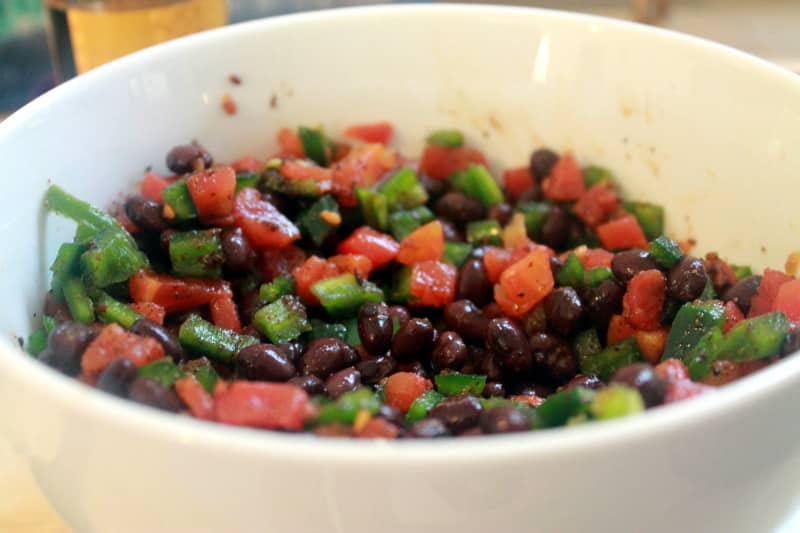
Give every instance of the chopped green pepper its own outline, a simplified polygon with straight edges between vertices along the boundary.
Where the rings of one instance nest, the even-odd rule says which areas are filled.
[[[394,212],[389,215],[389,227],[392,234],[398,242],[406,236],[419,227],[435,218],[434,214],[425,206],[419,206],[413,209],[403,210]]]
[[[598,166],[589,166],[582,169],[585,186],[589,188],[597,184],[601,184],[612,185],[614,181],[614,174],[609,169]]]
[[[402,304],[408,303],[410,296],[411,275],[412,271],[410,267],[403,266],[394,273],[390,290],[388,294],[388,300],[393,303]]]
[[[790,322],[784,313],[777,311],[741,321],[734,326],[725,336],[720,346],[720,351],[726,359],[733,361],[747,361],[765,358],[779,353],[790,327]]]
[[[432,132],[426,139],[427,144],[441,146],[447,148],[458,148],[464,145],[464,137],[461,131],[453,129],[442,129]]]
[[[201,357],[182,364],[182,370],[193,375],[209,394],[213,393],[214,387],[219,376],[211,364],[208,358],[204,357]]]
[[[476,164],[471,164],[467,169],[456,173],[450,178],[451,185],[454,190],[461,192],[478,200],[486,207],[490,207],[503,201],[504,197],[502,192],[497,183],[486,168],[482,165]]]
[[[535,410],[544,427],[551,427],[562,426],[571,418],[582,413],[585,413],[589,406],[595,395],[594,391],[581,387],[575,387],[551,395]]]
[[[597,392],[589,407],[589,411],[595,419],[602,420],[617,418],[634,414],[644,411],[645,407],[640,394],[637,390],[623,386],[617,385],[612,385]]]
[[[351,318],[346,320],[344,324],[346,328],[346,331],[344,339],[346,342],[352,346],[358,346],[362,344],[358,331],[358,324],[357,318]]]
[[[171,358],[167,357],[150,362],[138,369],[138,376],[152,379],[158,382],[165,387],[172,387],[179,378],[183,376],[183,372],[174,362]]]
[[[125,282],[138,271],[147,266],[148,262],[146,257],[138,248],[135,242],[127,232],[113,228],[109,228],[99,232],[89,250],[83,253],[81,257],[81,263],[84,279],[93,287],[106,287],[113,284]]]
[[[298,134],[302,144],[305,155],[321,166],[328,166],[328,156],[326,152],[327,144],[325,136],[320,129],[316,129],[300,126],[298,129]]]
[[[602,266],[598,266],[585,271],[584,276],[584,283],[589,287],[595,287],[606,280],[615,279],[612,270],[608,267]]]
[[[307,319],[305,308],[296,296],[283,296],[263,307],[256,312],[253,319],[253,325],[262,333],[269,338],[270,342],[277,344],[292,341],[304,333],[311,330],[311,326]]]
[[[642,356],[635,338],[631,337],[616,344],[608,346],[599,352],[581,362],[581,372],[585,374],[594,374],[607,381],[616,370],[635,362],[642,360]]]
[[[751,266],[741,265],[732,265],[732,268],[736,276],[737,281],[741,280],[752,275],[753,273]]]
[[[717,299],[717,295],[712,282],[710,278],[707,276],[706,284],[702,292],[698,298],[698,300],[702,300],[704,301],[709,300],[713,300]]]
[[[287,195],[292,197],[315,198],[322,196],[322,191],[318,182],[310,178],[304,179],[288,179],[280,173],[280,166],[267,166],[261,174],[260,190],[271,191]],[[296,161],[295,164],[303,164],[303,161]]]
[[[487,245],[502,246],[502,229],[498,221],[493,219],[486,220],[476,221],[468,223],[466,229],[466,238],[469,243],[475,245]]]
[[[45,315],[42,318],[42,325],[44,330],[48,335],[56,328],[59,323],[55,318]]]
[[[445,260],[453,264],[456,268],[460,268],[469,256],[473,248],[471,244],[458,242],[449,242],[445,242],[443,256]]]
[[[316,424],[328,424],[333,423],[352,424],[360,411],[365,411],[374,415],[380,407],[380,402],[373,391],[365,387],[354,391],[346,393],[341,396],[335,401],[322,406],[314,422]]]
[[[67,277],[63,282],[62,289],[65,300],[74,321],[85,323],[92,323],[95,319],[94,309],[93,304],[87,293],[85,286],[79,278],[75,277]]]
[[[579,362],[579,366],[582,368],[587,365],[589,360],[603,349],[596,329],[592,328],[578,333],[573,340],[573,350]]]
[[[662,206],[645,202],[625,202],[625,209],[634,214],[648,240],[654,239],[663,234],[664,224],[664,210]]]
[[[185,179],[181,179],[174,182],[163,189],[162,194],[164,205],[169,207],[175,215],[175,219],[179,221],[183,221],[197,218],[198,214],[187,186]]]
[[[525,220],[526,232],[531,239],[536,240],[540,237],[541,229],[546,219],[550,209],[549,204],[541,202],[524,202],[517,205],[516,209],[525,216]]]
[[[703,335],[692,348],[687,351],[683,358],[685,364],[691,379],[696,381],[701,379],[709,373],[713,362],[717,359],[720,354],[720,346],[723,338],[722,329],[719,327],[714,327]]]
[[[281,297],[293,294],[295,289],[295,279],[290,276],[277,276],[270,282],[261,285],[259,289],[259,298],[265,303],[269,304]]]
[[[680,248],[677,242],[667,237],[662,235],[653,240],[649,246],[649,252],[660,266],[670,268],[678,264],[685,254]]]
[[[383,299],[383,291],[373,283],[365,280],[358,280],[352,272],[332,278],[322,280],[315,283],[311,286],[311,292],[318,297],[323,307],[332,317],[344,317],[353,316],[364,303],[371,302],[380,303]]]
[[[434,380],[437,390],[444,395],[451,396],[462,394],[467,394],[480,395],[485,387],[486,379],[486,375],[479,375],[463,374],[455,372],[453,373],[440,373],[435,376]]]
[[[332,234],[336,231],[341,222],[338,203],[329,195],[324,195],[317,200],[306,210],[299,216],[297,224],[301,231],[309,237],[315,245],[320,246]]]
[[[86,250],[86,246],[72,243],[63,243],[58,250],[56,257],[50,269],[53,273],[51,287],[55,296],[60,300],[63,296],[61,292],[64,280],[69,276],[80,276],[80,257]]]
[[[120,224],[109,215],[103,212],[71,195],[56,185],[52,185],[47,189],[45,200],[47,207],[51,210],[78,223],[82,223],[93,228],[95,232],[106,229],[112,228],[123,233],[125,231]]]
[[[245,173],[236,175],[236,183],[235,192],[239,192],[242,188],[253,188],[257,189],[262,176],[258,173],[250,172]]]
[[[446,397],[434,390],[427,390],[418,396],[412,403],[406,415],[406,423],[411,424],[426,417],[430,410],[443,400]]]
[[[366,224],[379,230],[384,231],[388,228],[389,221],[388,206],[387,198],[382,194],[371,189],[363,188],[356,188],[355,194],[363,218]]]
[[[225,260],[223,252],[219,229],[208,229],[173,233],[169,238],[169,253],[174,274],[181,277],[191,277],[222,278],[222,266]]]
[[[114,322],[126,329],[130,329],[136,321],[144,317],[135,311],[129,306],[118,301],[102,291],[97,291],[93,293],[94,301],[94,308],[97,315],[100,320],[105,323],[109,323]]]
[[[43,328],[33,331],[28,337],[25,346],[27,353],[33,356],[37,356],[46,349],[48,342],[48,333]]]
[[[411,209],[425,204],[428,200],[428,195],[425,189],[419,181],[413,169],[407,167],[399,170],[383,182],[378,188],[378,192],[385,196],[389,210],[394,211],[405,209]]]
[[[182,346],[194,354],[205,355],[211,358],[228,362],[232,360],[241,349],[259,342],[257,338],[246,335],[241,335],[229,330],[218,327],[194,314],[188,317],[179,328],[178,337]]]
[[[327,337],[333,337],[346,341],[348,329],[343,323],[329,323],[316,319],[310,319],[311,329],[309,333],[309,339],[312,340]]]
[[[584,272],[585,270],[582,262],[575,253],[570,252],[563,264],[556,274],[555,278],[558,284],[563,287],[581,287],[584,281]]]
[[[662,360],[673,358],[682,359],[696,345],[700,338],[713,328],[721,328],[725,320],[724,307],[719,301],[705,301],[703,302],[690,302],[683,305],[677,313],[673,321],[666,343]]]

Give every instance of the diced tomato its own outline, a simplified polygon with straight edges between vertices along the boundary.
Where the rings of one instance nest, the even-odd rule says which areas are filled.
[[[212,321],[216,326],[236,332],[240,332],[242,327],[237,310],[237,308],[232,298],[220,298],[213,300],[210,304],[210,312]]]
[[[652,365],[658,364],[660,360],[664,350],[669,331],[666,327],[651,331],[636,331],[635,336],[638,346],[645,360]]]
[[[374,143],[387,144],[391,138],[393,133],[393,126],[388,122],[377,122],[377,123],[354,125],[349,127],[344,130],[344,135],[347,137],[369,143]]]
[[[419,262],[431,260],[436,261],[441,258],[444,250],[444,236],[441,221],[435,220],[418,228],[405,237],[400,243],[396,258],[397,262],[407,265],[412,265]]]
[[[152,172],[147,172],[144,177],[140,185],[140,191],[145,198],[159,202],[163,202],[162,192],[169,184],[168,180]]]
[[[353,147],[350,144],[342,142],[334,142],[331,157],[331,162],[335,163],[342,160],[349,154]]]
[[[83,374],[94,378],[113,361],[118,358],[125,358],[133,362],[136,367],[140,367],[154,360],[164,357],[164,350],[161,344],[153,338],[140,336],[126,331],[115,322],[105,326],[97,337],[87,347],[81,359],[81,367]]]
[[[630,214],[617,219],[607,222],[596,227],[596,231],[599,239],[605,249],[610,250],[621,250],[633,248],[647,248],[647,242],[643,231],[638,221],[634,215]]]
[[[259,266],[262,271],[262,282],[271,282],[275,277],[290,275],[293,269],[303,264],[306,259],[306,253],[300,248],[294,245],[291,245],[285,248],[279,249],[268,248],[261,251],[259,261]]]
[[[444,262],[429,260],[417,263],[413,266],[411,275],[410,294],[416,304],[433,307],[441,307],[453,301],[455,296],[457,275],[457,271],[454,266]]]
[[[280,149],[280,155],[283,157],[293,157],[300,158],[304,157],[304,152],[301,139],[296,132],[286,128],[281,128],[277,134],[277,138]]]
[[[594,227],[604,222],[618,209],[620,204],[616,193],[606,184],[598,183],[586,191],[573,206],[573,211],[579,219],[591,227]]]
[[[129,279],[129,291],[132,299],[137,303],[152,302],[162,306],[169,313],[191,310],[197,307],[208,304],[219,298],[231,298],[233,294],[228,281],[196,278],[186,278],[180,279],[164,274],[159,274],[143,271],[139,271]]]
[[[491,246],[487,246],[484,250],[483,262],[487,277],[491,283],[498,283],[503,272],[511,263],[511,251],[502,248]]]
[[[398,437],[399,433],[398,427],[384,419],[379,417],[374,417],[369,420],[360,431],[356,431],[356,436],[360,438],[380,438],[393,439]]]
[[[431,381],[412,372],[396,372],[387,379],[384,390],[385,403],[405,413],[406,413],[413,402],[423,392],[432,388]]]
[[[800,251],[796,251],[789,254],[786,259],[784,268],[786,273],[792,276],[796,276],[798,273],[798,269],[800,269]]]
[[[545,400],[545,398],[538,396],[534,394],[521,394],[509,396],[509,400],[513,402],[522,403],[534,408],[539,407]]]
[[[233,162],[230,166],[238,173],[242,173],[246,172],[257,173],[261,171],[264,165],[264,162],[252,156],[245,156]]]
[[[262,200],[260,191],[250,188],[244,188],[236,195],[234,209],[235,222],[242,230],[253,247],[258,248],[284,248],[300,238],[300,230],[276,208],[269,202]]]
[[[623,300],[623,316],[631,325],[640,330],[651,331],[660,328],[660,317],[665,299],[666,280],[663,274],[657,268],[638,272],[629,282]]]
[[[372,269],[372,261],[366,256],[362,254],[342,254],[329,257],[328,261],[334,265],[340,273],[352,273],[356,274],[363,279],[367,279]]]
[[[399,249],[399,245],[391,236],[379,232],[367,226],[362,226],[357,229],[348,237],[339,243],[337,250],[339,254],[359,254],[367,256],[371,261],[374,269],[378,269],[395,259]]]
[[[695,397],[707,392],[714,390],[715,388],[701,383],[697,383],[690,380],[684,380],[682,381],[672,382],[668,384],[664,403],[667,404]]]
[[[781,285],[773,302],[772,309],[775,311],[780,311],[787,315],[789,320],[800,325],[800,280],[794,279]]]
[[[126,212],[124,209],[120,209],[115,218],[122,226],[125,230],[132,234],[138,233],[142,230],[128,217]]]
[[[581,170],[573,155],[569,153],[564,153],[558,160],[551,169],[550,173],[542,182],[542,191],[544,196],[552,200],[561,201],[570,201],[577,200],[585,193],[585,186]]]
[[[763,273],[762,279],[757,292],[752,298],[748,317],[753,317],[770,312],[773,308],[773,304],[781,286],[793,280],[789,275],[777,270],[766,268]]]
[[[689,375],[688,370],[684,363],[680,360],[671,358],[664,361],[655,366],[654,369],[655,374],[669,383],[689,380]]]
[[[331,167],[332,172],[333,190],[335,196],[340,205],[346,207],[353,207],[357,204],[354,192],[356,187],[372,187],[383,175],[396,166],[398,159],[396,152],[380,144],[364,144],[354,148],[343,158]]]
[[[579,255],[578,256],[585,269],[589,269],[602,266],[610,268],[614,255],[614,254],[601,248],[589,248]]]
[[[190,412],[194,417],[205,420],[214,420],[214,402],[212,396],[208,393],[200,382],[193,375],[187,375],[178,379],[175,384],[176,392],[184,404],[188,407]]]
[[[736,303],[732,301],[729,301],[724,304],[725,320],[723,330],[726,334],[735,324],[744,319],[744,315]]]
[[[534,181],[528,166],[506,170],[503,175],[503,180],[506,190],[511,197],[515,199],[520,197],[524,193],[528,191],[532,187],[534,183]]]
[[[312,429],[312,433],[317,436],[337,438],[348,438],[353,436],[354,434],[352,426],[341,423],[331,423],[327,424],[323,424],[316,426]]]
[[[612,345],[618,343],[636,334],[636,330],[632,325],[628,323],[622,315],[616,314],[610,318],[607,333],[607,344]]]
[[[295,279],[296,285],[296,292],[307,305],[319,305],[319,300],[311,291],[311,286],[321,280],[327,279],[338,276],[340,272],[336,265],[317,256],[310,256],[302,265],[292,270],[292,274]]]
[[[232,167],[218,167],[190,175],[185,182],[200,217],[204,219],[223,217],[230,214],[233,210],[234,196],[236,184],[236,175]]]
[[[284,160],[279,167],[279,173],[286,179],[292,181],[299,181],[310,180],[315,182],[317,191],[321,194],[329,193],[333,190],[332,173],[331,169],[317,165],[312,162],[304,160]]]
[[[473,148],[465,147],[450,148],[436,145],[427,145],[420,160],[419,167],[420,172],[436,179],[446,179],[455,172],[467,169],[472,164],[477,164],[486,165],[487,163],[483,154],[478,150]]]
[[[218,421],[232,425],[247,426],[269,429],[301,430],[310,411],[309,398],[305,391],[299,387],[290,384],[244,381],[237,381],[232,382],[226,391],[215,397],[215,416]]]
[[[507,314],[518,317],[525,314],[548,295],[554,287],[554,281],[550,264],[550,257],[544,250],[536,249],[507,268],[501,275],[499,285],[495,286],[495,300]]]
[[[162,326],[166,313],[166,311],[164,307],[153,302],[135,302],[128,305],[132,308],[132,309],[146,318],[147,319]]]
[[[709,252],[706,256],[703,262],[706,272],[714,287],[717,292],[722,292],[727,287],[736,283],[737,277],[735,272],[732,267],[715,252]]]

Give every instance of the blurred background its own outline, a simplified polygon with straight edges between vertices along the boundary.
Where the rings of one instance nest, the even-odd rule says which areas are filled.
[[[125,53],[176,37],[225,24],[293,12],[367,4],[394,3],[390,0],[368,2],[357,0],[0,0],[0,119],[56,84]],[[800,0],[508,0],[501,3],[573,10],[645,22],[702,36],[745,50],[800,72]]]

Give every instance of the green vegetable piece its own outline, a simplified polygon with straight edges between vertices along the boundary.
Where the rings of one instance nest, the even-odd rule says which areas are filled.
[[[312,285],[311,292],[318,297],[323,307],[332,317],[349,317],[355,315],[363,304],[369,302],[380,303],[383,299],[383,291],[373,283],[365,280],[358,280],[352,272],[340,276],[319,281]]]
[[[59,323],[55,318],[45,315],[42,318],[42,324],[43,328],[47,335],[48,335],[56,328]]]
[[[162,192],[162,196],[165,206],[170,207],[175,216],[175,220],[184,221],[197,218],[198,214],[197,210],[194,204],[187,185],[185,179],[180,179],[165,187]]]
[[[295,289],[295,279],[290,276],[276,276],[271,282],[262,284],[259,289],[259,295],[261,300],[268,304],[273,302],[281,297],[293,294]]]
[[[698,300],[702,300],[704,301],[709,300],[713,300],[717,299],[717,295],[712,282],[708,276],[707,279],[706,284],[702,292],[698,298]]]
[[[365,387],[342,395],[334,402],[322,406],[317,417],[314,421],[315,424],[326,424],[333,423],[352,424],[360,411],[365,411],[374,415],[380,407],[381,403],[374,393],[370,389]]]
[[[235,192],[239,192],[242,188],[252,188],[257,189],[259,185],[261,179],[261,175],[257,173],[249,172],[242,174],[238,174],[236,177],[236,185]]]
[[[331,223],[331,219],[335,222],[336,217],[339,216],[339,222],[341,220],[338,203],[329,195],[324,195],[317,200],[306,210],[302,213],[298,219],[297,224],[301,231],[309,237],[315,245],[320,246],[329,236],[335,232],[340,223]],[[327,212],[327,216],[322,214]]]
[[[344,324],[346,328],[346,333],[344,338],[345,342],[346,342],[352,346],[357,346],[362,344],[358,331],[357,318],[350,318],[345,321]]]
[[[48,333],[42,328],[34,331],[29,335],[25,344],[25,348],[28,353],[33,356],[37,356],[46,349],[48,342]]]
[[[443,400],[446,397],[434,390],[428,390],[424,392],[413,401],[406,415],[406,423],[411,424],[425,418],[431,409]]]
[[[598,166],[589,166],[582,169],[585,186],[589,188],[597,184],[605,184],[610,185],[614,183],[615,178],[613,173],[609,169]]]
[[[366,224],[381,231],[385,231],[388,227],[389,221],[388,199],[381,193],[365,188],[356,188],[355,194],[363,218]]]
[[[84,278],[90,286],[102,288],[117,283],[126,282],[135,273],[148,265],[147,258],[139,249],[129,234],[123,230],[109,228],[99,232],[94,239],[93,246],[81,255],[81,265]]]
[[[476,221],[468,223],[466,229],[466,238],[469,243],[477,246],[484,245],[502,246],[502,229],[498,221],[493,219],[486,220]]]
[[[660,266],[670,268],[678,264],[685,254],[680,248],[677,242],[667,237],[662,235],[653,240],[649,246],[649,252]]]
[[[269,166],[262,172],[260,186],[260,190],[265,191],[272,191],[293,197],[310,198],[319,198],[322,194],[322,190],[319,183],[311,178],[305,179],[289,179],[283,176],[280,172],[280,163],[277,167],[273,166]],[[303,164],[303,161],[296,161],[297,164]]]
[[[666,343],[664,352],[662,356],[662,361],[671,358],[682,359],[696,345],[700,338],[714,328],[721,328],[725,320],[724,307],[719,301],[707,301],[705,302],[692,302],[684,304],[677,313],[673,321]]]
[[[732,268],[736,276],[737,281],[741,280],[754,274],[751,267],[744,265],[745,266],[739,265],[732,265]]]
[[[175,364],[171,358],[167,357],[150,362],[138,369],[138,376],[152,379],[158,382],[165,387],[172,387],[179,378],[183,376],[183,371]]]
[[[472,394],[478,396],[482,393],[486,383],[486,375],[480,375],[462,374],[456,372],[437,374],[434,379],[437,391],[447,396],[452,396],[462,394]]]
[[[584,281],[584,265],[575,253],[570,252],[561,268],[558,271],[555,277],[556,281],[560,286],[564,287],[568,286],[573,287],[581,287]]]
[[[464,145],[464,136],[461,131],[453,129],[442,129],[432,132],[426,139],[427,144],[441,146],[447,148],[458,148]]]
[[[316,129],[300,126],[298,132],[303,148],[305,155],[321,166],[328,166],[328,156],[326,152],[327,142],[324,135],[320,129]]]
[[[683,359],[691,379],[696,381],[701,379],[707,375],[711,368],[713,362],[717,359],[720,354],[720,346],[723,338],[722,329],[716,326],[702,336],[694,346],[688,350]]]
[[[419,206],[413,209],[403,210],[394,212],[389,215],[389,227],[392,234],[398,242],[406,236],[419,227],[431,221],[435,218],[434,214],[425,206]]]
[[[608,267],[602,266],[598,266],[585,271],[584,276],[584,283],[590,287],[595,287],[606,280],[613,279],[614,277],[612,270]]]
[[[118,301],[102,291],[97,291],[93,294],[94,300],[94,308],[97,315],[100,320],[105,323],[109,323],[114,322],[126,329],[130,329],[136,321],[144,317],[135,311],[129,306]]]
[[[502,202],[504,198],[502,191],[487,169],[483,165],[471,164],[466,170],[455,173],[450,179],[451,185],[453,189],[479,200],[484,206],[489,207]]]
[[[640,394],[637,390],[623,386],[617,385],[612,385],[597,392],[589,407],[589,411],[595,419],[604,420],[622,417],[642,412],[645,408],[643,401]]]
[[[348,329],[343,323],[329,323],[316,319],[310,319],[311,328],[309,335],[309,340],[327,337],[333,337],[346,341]]]
[[[242,348],[258,343],[259,339],[246,335],[241,335],[229,330],[220,328],[198,316],[193,314],[183,322],[179,329],[178,335],[179,341],[184,348],[195,354],[202,355],[221,361],[230,362]]]
[[[581,372],[585,374],[595,374],[602,379],[607,381],[616,370],[635,362],[642,360],[642,356],[635,338],[631,337],[613,345],[609,346],[592,356],[588,357],[581,362]]]
[[[283,296],[273,302],[263,307],[256,312],[253,319],[253,325],[274,344],[278,344],[294,340],[302,334],[311,330],[311,325],[308,321],[305,308],[296,296]]]
[[[398,304],[407,304],[410,298],[410,290],[412,269],[406,266],[403,266],[394,273],[390,290],[388,296],[390,302]]]
[[[457,268],[460,268],[469,256],[473,248],[471,244],[458,242],[445,242],[443,255],[444,259],[452,264]]]
[[[600,352],[603,348],[596,329],[592,328],[578,333],[573,340],[573,351],[578,359],[580,368],[583,368],[591,358]]]
[[[425,189],[419,181],[413,169],[407,167],[399,170],[383,182],[379,187],[378,192],[385,196],[389,211],[396,211],[404,209],[411,209],[425,204],[428,200],[428,195]]]
[[[517,205],[516,210],[522,213],[525,217],[526,232],[531,239],[536,240],[540,237],[541,229],[545,221],[550,209],[549,204],[541,202],[525,202]]]
[[[75,277],[67,277],[63,283],[62,289],[65,300],[74,321],[85,323],[92,323],[95,319],[94,309],[93,304],[87,293],[85,286],[79,278]]]
[[[219,229],[209,229],[207,230],[194,230],[172,234],[169,239],[169,252],[173,273],[180,277],[222,278],[222,266],[225,260],[223,252]]]
[[[65,279],[71,276],[80,276],[80,257],[86,250],[86,246],[72,243],[63,243],[58,250],[56,257],[50,269],[53,273],[51,284],[51,288],[54,294],[59,300],[63,300],[62,287]],[[92,229],[92,233],[94,236],[94,230]]]
[[[205,389],[209,394],[213,393],[214,387],[219,376],[211,364],[208,358],[204,357],[199,357],[201,358],[191,360],[181,365],[181,368],[184,373],[192,374]]]
[[[114,229],[121,232],[125,232],[122,226],[111,216],[82,201],[71,195],[56,185],[51,185],[46,192],[45,202],[48,209],[73,220],[78,223],[82,223],[92,228],[95,232],[106,229]]]
[[[648,240],[654,239],[663,234],[664,224],[664,211],[662,206],[650,203],[642,202],[625,202],[625,209],[634,214],[638,221],[645,235]]]
[[[94,238],[98,231],[92,226],[83,222],[79,222],[76,228],[74,239],[74,243],[81,245],[88,246]]]
[[[562,426],[571,418],[582,413],[586,412],[596,393],[589,389],[581,387],[575,387],[551,395],[535,410],[544,427],[553,427]]]
[[[734,326],[725,336],[719,348],[725,359],[733,361],[748,361],[762,359],[779,353],[789,331],[790,323],[784,312],[776,311],[741,321]]]

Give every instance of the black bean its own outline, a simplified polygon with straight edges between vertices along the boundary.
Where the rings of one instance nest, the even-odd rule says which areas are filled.
[[[405,417],[403,413],[398,409],[387,404],[383,404],[378,408],[377,416],[381,417],[394,424],[402,428],[405,424]]]
[[[47,316],[52,317],[61,322],[72,320],[68,309],[64,303],[57,301],[51,290],[45,294],[44,309],[44,314]]]
[[[146,231],[159,232],[165,229],[167,225],[162,213],[164,208],[160,203],[137,195],[129,197],[124,204],[125,213],[131,221],[141,229]]]
[[[520,410],[511,406],[498,406],[484,412],[481,418],[481,428],[483,432],[491,434],[517,432],[530,430],[531,426],[530,419]]]
[[[551,256],[549,262],[550,260],[550,268],[553,276],[556,276],[562,267],[563,263],[557,256]]]
[[[548,328],[558,334],[565,337],[571,334],[579,326],[584,313],[583,305],[576,291],[571,287],[559,287],[551,292],[544,301],[543,307],[546,319],[546,323]]]
[[[781,355],[784,356],[790,355],[800,350],[800,329],[796,326],[792,325],[782,346],[781,351]]]
[[[396,367],[396,363],[394,359],[388,356],[380,356],[360,361],[356,365],[356,369],[360,372],[363,383],[370,385],[374,385],[392,373],[393,373]]]
[[[491,381],[486,383],[482,395],[487,398],[492,397],[505,397],[506,393],[505,386],[500,382]]]
[[[614,280],[605,280],[596,287],[587,290],[584,300],[584,305],[588,316],[592,323],[601,331],[605,331],[612,316],[621,312],[624,290]]]
[[[599,377],[593,374],[577,374],[568,382],[559,389],[561,390],[565,390],[576,387],[582,387],[596,390],[604,387],[605,385]]]
[[[477,200],[462,193],[452,191],[446,193],[435,202],[433,209],[437,216],[443,218],[447,219],[457,224],[463,224],[484,218],[485,211],[484,206]]]
[[[467,360],[468,352],[467,347],[460,335],[452,331],[444,331],[438,338],[434,346],[431,358],[431,363],[435,370],[450,369],[460,369]]]
[[[484,348],[476,346],[468,346],[469,356],[476,374],[486,375],[487,379],[493,381],[500,381],[503,376],[503,370],[502,366],[499,362],[497,357]]]
[[[522,323],[523,329],[527,336],[531,336],[538,333],[544,333],[547,329],[547,320],[545,312],[544,305],[540,304],[535,307],[522,318]]]
[[[398,328],[402,327],[408,322],[411,317],[409,310],[405,307],[400,305],[394,305],[389,307],[389,311],[392,318],[393,324],[396,323]]]
[[[361,308],[358,315],[357,324],[358,332],[363,346],[370,353],[376,355],[384,354],[390,349],[392,340],[393,330],[392,317],[388,306],[383,303],[366,303]]]
[[[304,346],[302,342],[296,341],[277,344],[276,348],[291,362],[296,365],[299,361],[304,351]]]
[[[434,407],[429,413],[429,417],[439,419],[452,433],[458,433],[477,425],[483,410],[482,405],[478,399],[473,396],[460,396],[456,397],[450,397],[445,399]]]
[[[449,436],[450,432],[443,422],[435,418],[427,418],[416,422],[409,428],[408,436],[414,438],[436,438]]]
[[[752,297],[756,294],[761,284],[762,276],[758,275],[752,275],[738,281],[723,293],[722,298],[726,301],[733,301],[745,315],[749,312]]]
[[[133,380],[128,389],[128,397],[134,401],[160,409],[170,411],[179,411],[182,407],[182,403],[172,388],[167,388],[157,381],[153,379],[144,377],[138,377]]]
[[[542,200],[542,193],[541,188],[538,182],[534,181],[534,182],[526,191],[521,194],[517,200],[517,204],[529,202],[537,202]]]
[[[126,358],[121,357],[111,362],[99,375],[96,384],[97,388],[114,395],[126,398],[128,387],[137,375],[137,368],[133,362]]]
[[[442,229],[443,234],[446,241],[455,242],[462,242],[465,240],[463,235],[453,223],[445,219],[440,219],[440,222]]]
[[[515,373],[525,373],[530,370],[532,363],[532,354],[525,334],[514,322],[506,318],[497,318],[490,321],[487,329],[486,346],[490,353],[495,356],[503,368]]]
[[[396,367],[396,371],[401,372],[409,372],[414,373],[422,377],[426,378],[430,377],[425,367],[419,360],[414,360],[416,361],[402,363],[398,363]]]
[[[530,171],[532,176],[538,180],[541,180],[548,176],[553,167],[559,158],[558,154],[551,150],[546,148],[540,148],[533,152],[530,158]]]
[[[329,337],[323,337],[312,341],[307,345],[304,353],[300,360],[301,373],[305,375],[312,374],[320,378],[327,378],[330,374],[348,366],[355,364],[359,359],[356,351],[349,345],[340,339]]]
[[[560,249],[565,245],[569,236],[570,224],[571,226],[570,217],[566,209],[560,206],[556,205],[550,208],[541,227],[540,236],[540,242],[555,249]]]
[[[493,284],[489,281],[482,258],[468,258],[460,268],[457,283],[457,298],[469,300],[478,305],[483,305],[491,301],[493,292]]]
[[[298,386],[306,391],[310,395],[321,394],[324,390],[324,382],[319,378],[313,375],[308,375],[304,376],[298,376],[290,379],[288,383]]]
[[[391,343],[391,353],[394,358],[398,360],[411,361],[409,360],[428,358],[436,340],[436,331],[429,319],[415,318],[411,318],[408,322],[397,331]]]
[[[556,336],[544,333],[540,333],[531,337],[529,342],[532,355],[534,371],[537,376],[554,383],[562,383],[574,377],[578,370],[578,362],[569,344]]]
[[[325,382],[325,390],[331,398],[337,398],[347,392],[354,391],[361,383],[361,377],[360,372],[353,367],[348,367],[329,376]]]
[[[619,281],[623,283],[627,283],[637,274],[645,270],[658,269],[658,264],[648,251],[637,249],[629,249],[615,254],[612,260],[611,265],[612,272]]]
[[[490,207],[487,212],[486,217],[497,221],[501,226],[505,226],[510,220],[514,212],[512,207],[507,202],[501,202]]]
[[[542,383],[527,383],[523,382],[515,385],[512,390],[514,395],[527,396],[535,396],[543,399],[553,393],[553,387]]]
[[[684,256],[678,264],[671,268],[667,277],[667,293],[674,298],[680,301],[687,302],[695,299],[701,295],[707,282],[707,275],[704,264],[700,259],[689,256]]]
[[[48,338],[48,347],[40,356],[40,360],[66,374],[73,376],[78,375],[81,369],[80,364],[83,353],[96,336],[96,330],[88,325],[76,322],[62,322],[50,334]]]
[[[209,152],[199,145],[194,144],[188,145],[181,145],[173,147],[168,153],[166,157],[166,166],[173,172],[177,174],[181,174],[193,172],[202,162],[203,168],[208,168],[212,166],[213,160]]]
[[[145,318],[136,321],[130,329],[131,332],[142,336],[153,338],[161,344],[166,354],[172,357],[176,361],[181,361],[184,357],[184,352],[177,336],[170,332],[165,327]]]
[[[667,382],[655,374],[653,367],[646,363],[635,363],[619,369],[611,376],[610,383],[618,383],[638,390],[646,407],[650,408],[662,404],[665,398],[667,390]]]
[[[286,381],[295,376],[296,372],[295,366],[278,347],[270,344],[255,344],[244,348],[238,352],[234,360],[237,372],[240,377],[251,380],[278,381]]]
[[[255,252],[240,228],[230,228],[222,231],[221,236],[221,243],[226,266],[234,271],[244,271],[251,270],[255,265],[257,257]]]
[[[444,318],[448,328],[457,332],[466,340],[477,342],[482,342],[485,337],[489,322],[481,310],[477,307],[469,300],[463,299],[452,302],[445,307],[444,312]]]
[[[433,202],[447,192],[449,185],[447,181],[438,179],[423,174],[418,177],[421,184],[428,194],[429,202]]]

